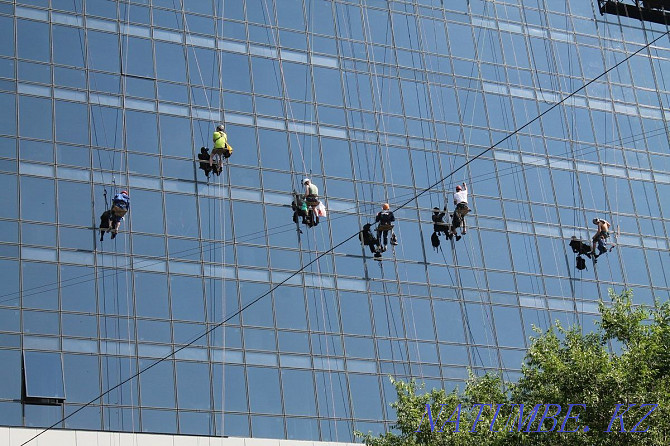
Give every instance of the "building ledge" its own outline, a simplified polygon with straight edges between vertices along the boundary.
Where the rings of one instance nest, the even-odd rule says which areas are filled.
[[[31,441],[25,446],[75,446],[79,445],[94,446],[233,446],[354,446],[354,443],[319,442],[308,441],[246,438],[230,438],[195,436],[140,433],[127,433],[53,429],[48,431]],[[0,445],[7,446],[19,446],[44,430],[43,429],[14,427],[0,427]]]

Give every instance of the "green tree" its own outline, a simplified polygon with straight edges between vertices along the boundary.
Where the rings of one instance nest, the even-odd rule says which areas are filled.
[[[670,302],[659,303],[652,309],[633,307],[630,290],[617,295],[610,291],[611,304],[599,303],[601,319],[595,332],[584,335],[578,327],[563,328],[559,323],[545,332],[535,329],[539,336],[532,337],[518,383],[505,383],[498,375],[470,376],[462,392],[458,388],[447,394],[442,388],[424,392],[414,382],[392,381],[397,391],[397,401],[391,405],[397,410],[397,420],[392,431],[379,436],[356,432],[369,446],[424,445],[429,446],[474,445],[478,446],[520,444],[545,445],[670,445]],[[657,404],[657,408],[632,431],[635,426],[653,407],[641,404]],[[570,416],[579,418],[565,418],[571,404]],[[541,420],[546,411],[549,418]]]

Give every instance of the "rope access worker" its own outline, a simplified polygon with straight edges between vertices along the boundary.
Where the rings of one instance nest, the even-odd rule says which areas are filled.
[[[319,206],[320,202],[318,196],[319,193],[318,188],[315,184],[313,184],[309,178],[304,178],[302,182],[305,188],[304,198],[307,205],[309,209],[308,214],[308,220],[310,220],[314,226],[319,224],[319,217],[316,211],[317,206]]]
[[[468,191],[465,183],[463,181],[462,186],[457,184],[454,195],[454,204],[456,207],[452,217],[451,235],[456,236],[456,240],[460,240],[460,236],[457,236],[456,229],[460,227],[461,229],[461,235],[466,235],[466,229],[465,216],[470,211],[467,200],[468,200]]]
[[[609,222],[603,219],[595,218],[591,221],[599,228],[596,233],[592,239],[592,244],[593,258],[595,259],[599,256],[607,252],[607,240],[609,237],[609,230],[611,226]],[[598,254],[595,253],[597,243],[598,249]],[[613,245],[610,249],[610,252],[614,247]]]
[[[209,179],[212,168],[211,164],[209,162],[210,158],[209,149],[205,147],[201,147],[200,152],[197,156],[199,160],[199,168],[204,171],[205,175]]]
[[[393,212],[391,211],[388,203],[384,203],[382,206],[382,210],[376,216],[375,222],[379,223],[376,229],[377,233],[377,238],[381,241],[383,235],[383,243],[380,247],[382,252],[386,251],[388,242],[388,234],[390,230],[392,232],[391,239],[391,244],[396,245],[398,244],[396,236],[392,231],[395,218]]]
[[[130,200],[128,192],[124,190],[119,193],[115,195],[112,201],[112,217],[111,221],[112,225],[112,233],[111,238],[114,239],[120,227],[121,222],[126,214],[129,210],[130,204]]]
[[[302,183],[305,187],[305,198],[310,205],[313,203],[319,203],[318,196],[318,187],[312,183],[309,178],[304,178]]]
[[[229,146],[227,142],[227,136],[224,130],[225,128],[223,124],[219,124],[213,134],[213,142],[214,144],[209,161],[210,168],[213,165],[215,157],[217,161],[217,168],[216,172],[218,176],[222,170],[223,158],[229,158],[232,154],[232,147]]]
[[[379,241],[378,237],[375,237],[371,230],[371,223],[367,223],[363,226],[363,230],[359,234],[359,238],[364,245],[369,247],[370,251],[373,255],[374,260],[381,260],[381,248],[379,245]]]

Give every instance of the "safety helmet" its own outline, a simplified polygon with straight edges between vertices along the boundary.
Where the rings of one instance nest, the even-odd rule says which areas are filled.
[[[459,185],[456,186],[456,191],[458,192],[462,190],[462,187]]]
[[[433,210],[434,213],[439,213],[440,209],[438,207],[434,207]]]
[[[302,184],[305,185],[309,183],[310,183],[310,179],[309,178],[305,178],[302,180]]]
[[[382,209],[385,210],[389,210],[390,208],[389,204],[388,203],[384,203],[382,206]]]
[[[216,127],[217,132],[218,131],[224,131],[225,128],[223,124],[221,124]]]
[[[120,193],[125,195],[129,195],[127,191],[126,190],[122,190]]]

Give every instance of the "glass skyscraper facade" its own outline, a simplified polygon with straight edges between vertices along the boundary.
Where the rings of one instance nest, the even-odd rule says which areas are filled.
[[[670,153],[668,141],[670,56],[668,35],[649,46],[668,27],[599,13],[597,0],[412,0],[19,0],[0,2],[0,421],[7,426],[48,426],[86,405],[58,428],[337,441],[352,441],[352,430],[382,432],[392,424],[395,394],[387,375],[451,389],[464,382],[470,367],[476,374],[501,371],[505,380],[517,378],[533,325],[546,329],[555,320],[593,330],[598,298],[606,298],[608,289],[633,288],[636,303],[649,305],[668,298],[668,234],[670,230]],[[465,180],[470,195],[467,236],[455,243],[443,239],[437,252],[431,246],[431,208],[452,205],[453,188]],[[373,219],[384,201],[397,208],[395,230],[401,244],[385,252],[378,264],[355,237],[340,245]],[[568,244],[573,234],[589,242],[595,216],[612,221],[617,248],[580,273]],[[329,215],[317,226],[297,233],[289,203],[305,175],[317,185]],[[235,151],[222,174],[207,180],[193,159],[221,122]],[[132,206],[116,239],[99,242],[95,228],[113,193],[128,189]],[[635,55],[528,126],[523,125],[639,49]],[[284,284],[240,313],[234,313],[285,280]],[[519,132],[472,160],[520,127]]]

